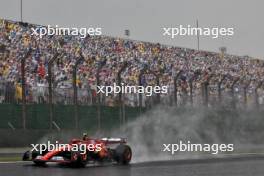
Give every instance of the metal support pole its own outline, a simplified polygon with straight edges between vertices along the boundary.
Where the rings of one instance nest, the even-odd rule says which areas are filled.
[[[189,82],[190,90],[190,98],[191,106],[193,106],[193,81],[192,78]]]
[[[200,34],[198,32],[197,37],[197,49],[199,52],[200,48],[200,39],[199,41]],[[199,25],[198,23],[198,20],[197,18],[196,23],[197,29]]]
[[[98,95],[97,93],[96,99],[97,97],[97,130],[100,131],[101,131],[101,101],[100,94],[101,96],[100,92]],[[97,92],[98,92],[98,88],[100,85],[100,79],[99,75],[100,69],[99,67],[97,70],[96,78],[97,86]]]
[[[189,82],[190,92],[190,98],[191,106],[193,106],[193,81],[197,79],[200,74],[201,73],[194,73],[194,75],[190,78]]]
[[[232,101],[232,105],[235,109],[236,105],[235,95],[234,88],[235,84],[241,79],[238,78],[234,80],[231,85],[231,91]]]
[[[99,93],[96,98],[97,98],[97,130],[100,131],[101,131],[101,94]],[[96,78],[97,86],[97,91],[99,86],[100,88],[100,75],[99,75],[102,68],[106,63],[107,62],[100,62],[99,67],[97,69]]]
[[[97,97],[97,130],[100,131],[101,131],[101,100],[100,95],[102,94],[98,93],[96,99]],[[97,86],[100,86],[100,80],[98,76],[98,73],[97,75]]]
[[[204,104],[206,106],[208,106],[209,102],[209,91],[208,86],[209,88],[211,78],[215,75],[213,74],[212,73],[204,83],[203,82],[204,88],[204,97],[205,95]]]
[[[78,66],[83,60],[84,62],[84,58],[82,55],[76,62],[73,69],[73,73],[72,78],[73,82],[72,82],[74,94],[73,100],[74,98],[74,113],[75,125],[75,129],[78,129],[79,127],[79,123],[78,108],[78,93],[77,80],[76,82],[77,78],[77,72]]]
[[[223,82],[227,76],[225,74],[218,83],[218,97],[219,103],[222,103],[222,92],[221,87]]]
[[[22,123],[23,129],[26,129],[26,89],[25,72],[25,64],[26,58],[28,58],[31,53],[32,49],[28,50],[24,57],[21,58],[21,80],[22,86],[21,84],[22,88]]]
[[[142,95],[143,94],[139,93],[139,106],[140,116],[142,113]],[[142,77],[144,73],[144,69],[143,71],[142,69],[139,75],[138,84],[139,86],[143,86],[142,83]]]
[[[178,86],[177,82],[179,77],[182,73],[184,71],[180,70],[174,78],[174,99],[175,105],[177,108],[178,102],[178,96],[177,98],[178,90]]]
[[[243,89],[244,95],[244,105],[247,106],[248,101],[247,94],[247,90],[251,83],[251,79],[247,84],[246,83]]]
[[[153,74],[155,75],[156,79],[156,85],[160,87],[160,84],[159,75],[158,75],[154,73]],[[159,104],[160,102],[160,94],[157,94],[157,102],[155,103]]]
[[[20,0],[20,21],[23,22],[23,0]]]
[[[125,109],[123,99],[122,93],[120,90],[119,97],[119,114],[120,128],[123,126],[121,125],[126,123],[125,111],[124,113]],[[118,72],[117,79],[118,83],[119,84],[117,85],[121,87],[122,86],[121,83],[122,79],[121,81],[121,75],[124,70],[125,70],[128,65],[127,61],[126,63],[125,61],[121,68]]]
[[[259,107],[259,100],[258,89],[263,85],[263,81],[260,81],[256,87],[255,90],[255,102],[258,109]]]
[[[25,79],[25,62],[26,58],[24,56],[21,60],[21,74],[22,90],[22,123],[23,129],[26,129],[26,93],[25,88],[26,90]]]
[[[56,53],[55,54],[48,62],[48,83],[49,99],[48,97],[49,101],[49,128],[52,129],[53,123],[52,124],[53,120],[53,89],[52,84],[53,80],[52,71],[52,66],[54,62],[58,57],[58,55],[60,54]]]
[[[204,87],[204,105],[207,106],[208,106],[209,97],[208,92],[208,85],[209,85],[208,81],[207,81],[203,83]]]

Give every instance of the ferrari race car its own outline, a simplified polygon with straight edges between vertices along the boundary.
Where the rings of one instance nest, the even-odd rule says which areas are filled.
[[[49,150],[45,149],[44,151],[39,151],[33,150],[25,152],[23,156],[23,161],[32,161],[38,166],[44,165],[48,162],[54,162],[62,164],[68,164],[72,166],[81,167],[85,167],[87,163],[96,163],[109,162],[116,163],[124,165],[128,164],[131,160],[132,156],[132,151],[129,145],[126,144],[126,140],[121,138],[111,138],[93,139],[87,138],[89,139],[72,139],[68,145],[67,143],[67,147],[59,147],[54,150]],[[85,151],[81,151],[80,148],[76,151],[76,146],[81,146],[79,147],[85,148]]]

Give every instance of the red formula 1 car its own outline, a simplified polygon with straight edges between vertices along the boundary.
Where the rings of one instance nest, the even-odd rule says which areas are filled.
[[[50,150],[45,150],[41,152],[33,150],[34,151],[28,151],[24,153],[23,158],[24,161],[29,161],[29,160],[33,161],[37,165],[44,165],[48,162],[54,162],[62,164],[68,164],[72,166],[83,167],[88,163],[93,163],[100,162],[98,163],[107,162],[114,162],[120,164],[126,165],[131,161],[132,155],[132,151],[129,145],[127,145],[125,139],[117,138],[110,138],[94,139],[86,138],[82,140],[80,139],[72,139],[68,145],[67,143],[67,147],[59,147],[54,150],[48,151]],[[83,150],[85,147],[85,151]],[[75,146],[80,146],[78,147]]]

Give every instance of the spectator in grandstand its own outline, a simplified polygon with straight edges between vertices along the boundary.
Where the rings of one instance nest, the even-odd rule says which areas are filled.
[[[54,64],[53,68],[55,96],[54,97],[65,103],[70,103],[69,99],[72,99],[72,76],[73,68],[79,55],[81,50],[86,62],[78,67],[77,73],[78,77],[77,81],[79,92],[80,101],[93,103],[96,102],[96,94],[97,74],[98,68],[102,67],[99,71],[99,80],[101,85],[111,85],[117,81],[117,74],[126,61],[128,63],[121,76],[123,82],[129,85],[137,85],[139,82],[139,78],[140,73],[144,68],[152,72],[146,72],[141,80],[143,85],[156,85],[156,78],[153,74],[158,75],[161,86],[165,85],[170,87],[170,98],[173,93],[174,89],[174,78],[181,70],[181,74],[177,80],[178,88],[178,94],[183,101],[190,95],[190,82],[192,82],[193,90],[193,96],[197,98],[201,95],[201,89],[204,82],[209,80],[210,84],[210,94],[216,94],[218,84],[221,79],[222,75],[227,75],[221,86],[221,90],[230,91],[231,83],[237,78],[241,79],[235,87],[235,92],[239,93],[242,89],[241,85],[252,79],[258,80],[264,76],[264,62],[256,59],[252,59],[248,57],[241,57],[229,55],[222,57],[217,53],[181,48],[152,43],[128,40],[103,36],[89,36],[84,39],[79,37],[67,36],[44,36],[41,40],[35,36],[30,34],[30,29],[33,25],[23,26],[18,23],[4,20],[0,20],[0,79],[9,83],[16,93],[15,100],[21,101],[22,94],[20,76],[20,66],[21,57],[28,48],[32,48],[32,53],[26,62],[27,92],[28,97],[33,95],[32,101],[41,102],[46,101],[47,77],[47,72],[48,62],[54,55],[55,51],[60,51],[61,54]],[[102,98],[104,104],[115,105],[118,99],[115,95],[110,97]],[[136,104],[137,96],[129,95],[126,99],[126,104],[132,106]],[[165,99],[169,97],[165,95],[160,98]],[[250,90],[254,82],[252,82],[248,90]],[[10,93],[4,95],[10,97]],[[145,97],[143,101],[149,101]],[[4,89],[8,91],[12,89]]]

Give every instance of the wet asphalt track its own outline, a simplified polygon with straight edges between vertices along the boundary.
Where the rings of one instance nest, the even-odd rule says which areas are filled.
[[[0,163],[0,176],[90,176],[88,175],[95,176],[264,176],[264,157],[250,157],[250,158],[216,159],[191,160],[179,161],[173,161],[153,162],[136,164],[132,164],[129,166],[119,166],[115,165],[99,166],[89,166],[85,168],[71,168],[52,164],[46,167],[39,167],[35,166],[30,163],[26,162],[26,163],[21,162],[17,163]]]

